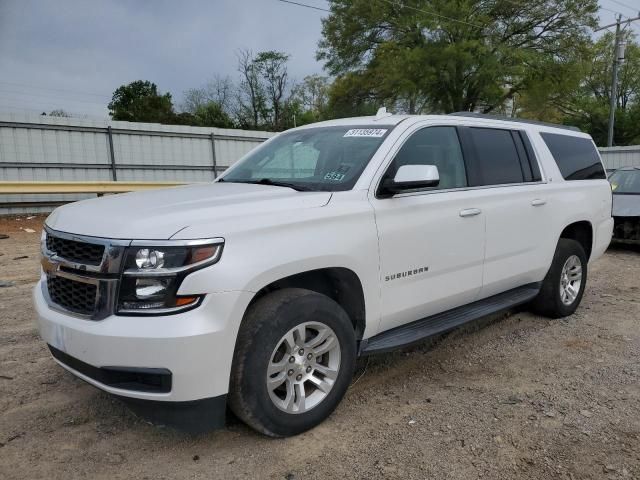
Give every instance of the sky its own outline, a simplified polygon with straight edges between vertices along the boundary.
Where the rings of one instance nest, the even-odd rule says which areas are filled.
[[[185,89],[204,85],[217,74],[237,77],[237,53],[239,49],[284,51],[290,54],[289,71],[291,77],[300,80],[307,75],[322,72],[322,65],[315,60],[316,47],[320,37],[323,12],[273,0],[39,0],[0,0],[0,111],[18,112],[27,110],[39,113],[59,108],[72,113],[102,117],[107,115],[106,105],[116,87],[140,79],[153,81],[162,92],[170,91],[178,105]],[[325,0],[304,0],[308,4],[327,7]]]
[[[292,79],[301,80],[304,76],[322,72],[322,64],[314,59],[321,33],[321,19],[325,12],[272,0],[0,0],[0,111],[40,113],[58,109],[89,117],[107,117],[106,107],[114,90],[121,85],[140,79],[153,81],[162,92],[171,92],[175,103],[180,104],[183,92],[189,88],[202,86],[216,75],[237,77],[237,53],[239,49],[284,51],[290,54],[289,71]],[[640,0],[601,0],[600,25],[613,23],[617,11],[628,17],[640,11]],[[327,0],[297,0],[308,5],[327,8]],[[635,22],[634,30],[640,34],[640,22]]]

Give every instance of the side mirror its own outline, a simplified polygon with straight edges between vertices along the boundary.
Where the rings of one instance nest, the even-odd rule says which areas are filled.
[[[398,170],[394,178],[385,180],[381,186],[381,193],[389,196],[409,190],[432,187],[439,185],[439,175],[438,168],[434,165],[403,165]]]

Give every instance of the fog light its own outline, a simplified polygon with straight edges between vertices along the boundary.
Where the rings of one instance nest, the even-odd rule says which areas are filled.
[[[161,251],[144,248],[137,251],[135,260],[138,268],[147,269],[153,269],[162,268],[164,264],[164,252]]]
[[[136,297],[141,300],[144,300],[156,297],[163,297],[166,295],[166,291],[172,279],[152,278],[136,278],[135,293]]]

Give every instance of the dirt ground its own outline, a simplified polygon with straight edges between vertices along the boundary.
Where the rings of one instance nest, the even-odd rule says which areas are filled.
[[[136,478],[141,479],[193,478],[358,479],[394,478],[429,479],[640,479],[640,251],[614,249],[592,265],[587,290],[581,308],[569,319],[552,321],[521,312],[454,333],[410,351],[363,359],[350,389],[335,413],[318,428],[294,438],[276,440],[260,436],[232,419],[227,429],[200,436],[191,436],[145,424],[114,399],[73,377],[55,364],[34,328],[31,289],[38,276],[38,248],[41,217],[23,219],[0,219],[0,233],[11,237],[0,241],[0,280],[14,283],[0,289],[0,479]]]

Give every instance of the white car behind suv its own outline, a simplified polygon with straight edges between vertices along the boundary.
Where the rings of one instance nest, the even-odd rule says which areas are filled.
[[[397,349],[489,314],[524,304],[545,316],[560,317],[572,314],[580,303],[586,284],[588,263],[602,255],[612,238],[611,190],[597,151],[589,135],[565,127],[506,120],[471,114],[440,116],[396,116],[381,112],[376,116],[323,122],[283,132],[249,153],[215,182],[87,200],[58,208],[46,221],[42,244],[42,278],[33,292],[40,332],[58,364],[88,382],[127,401],[134,409],[153,421],[197,431],[224,425],[226,406],[254,429],[272,436],[294,435],[317,425],[332,412],[348,389],[357,356]]]

